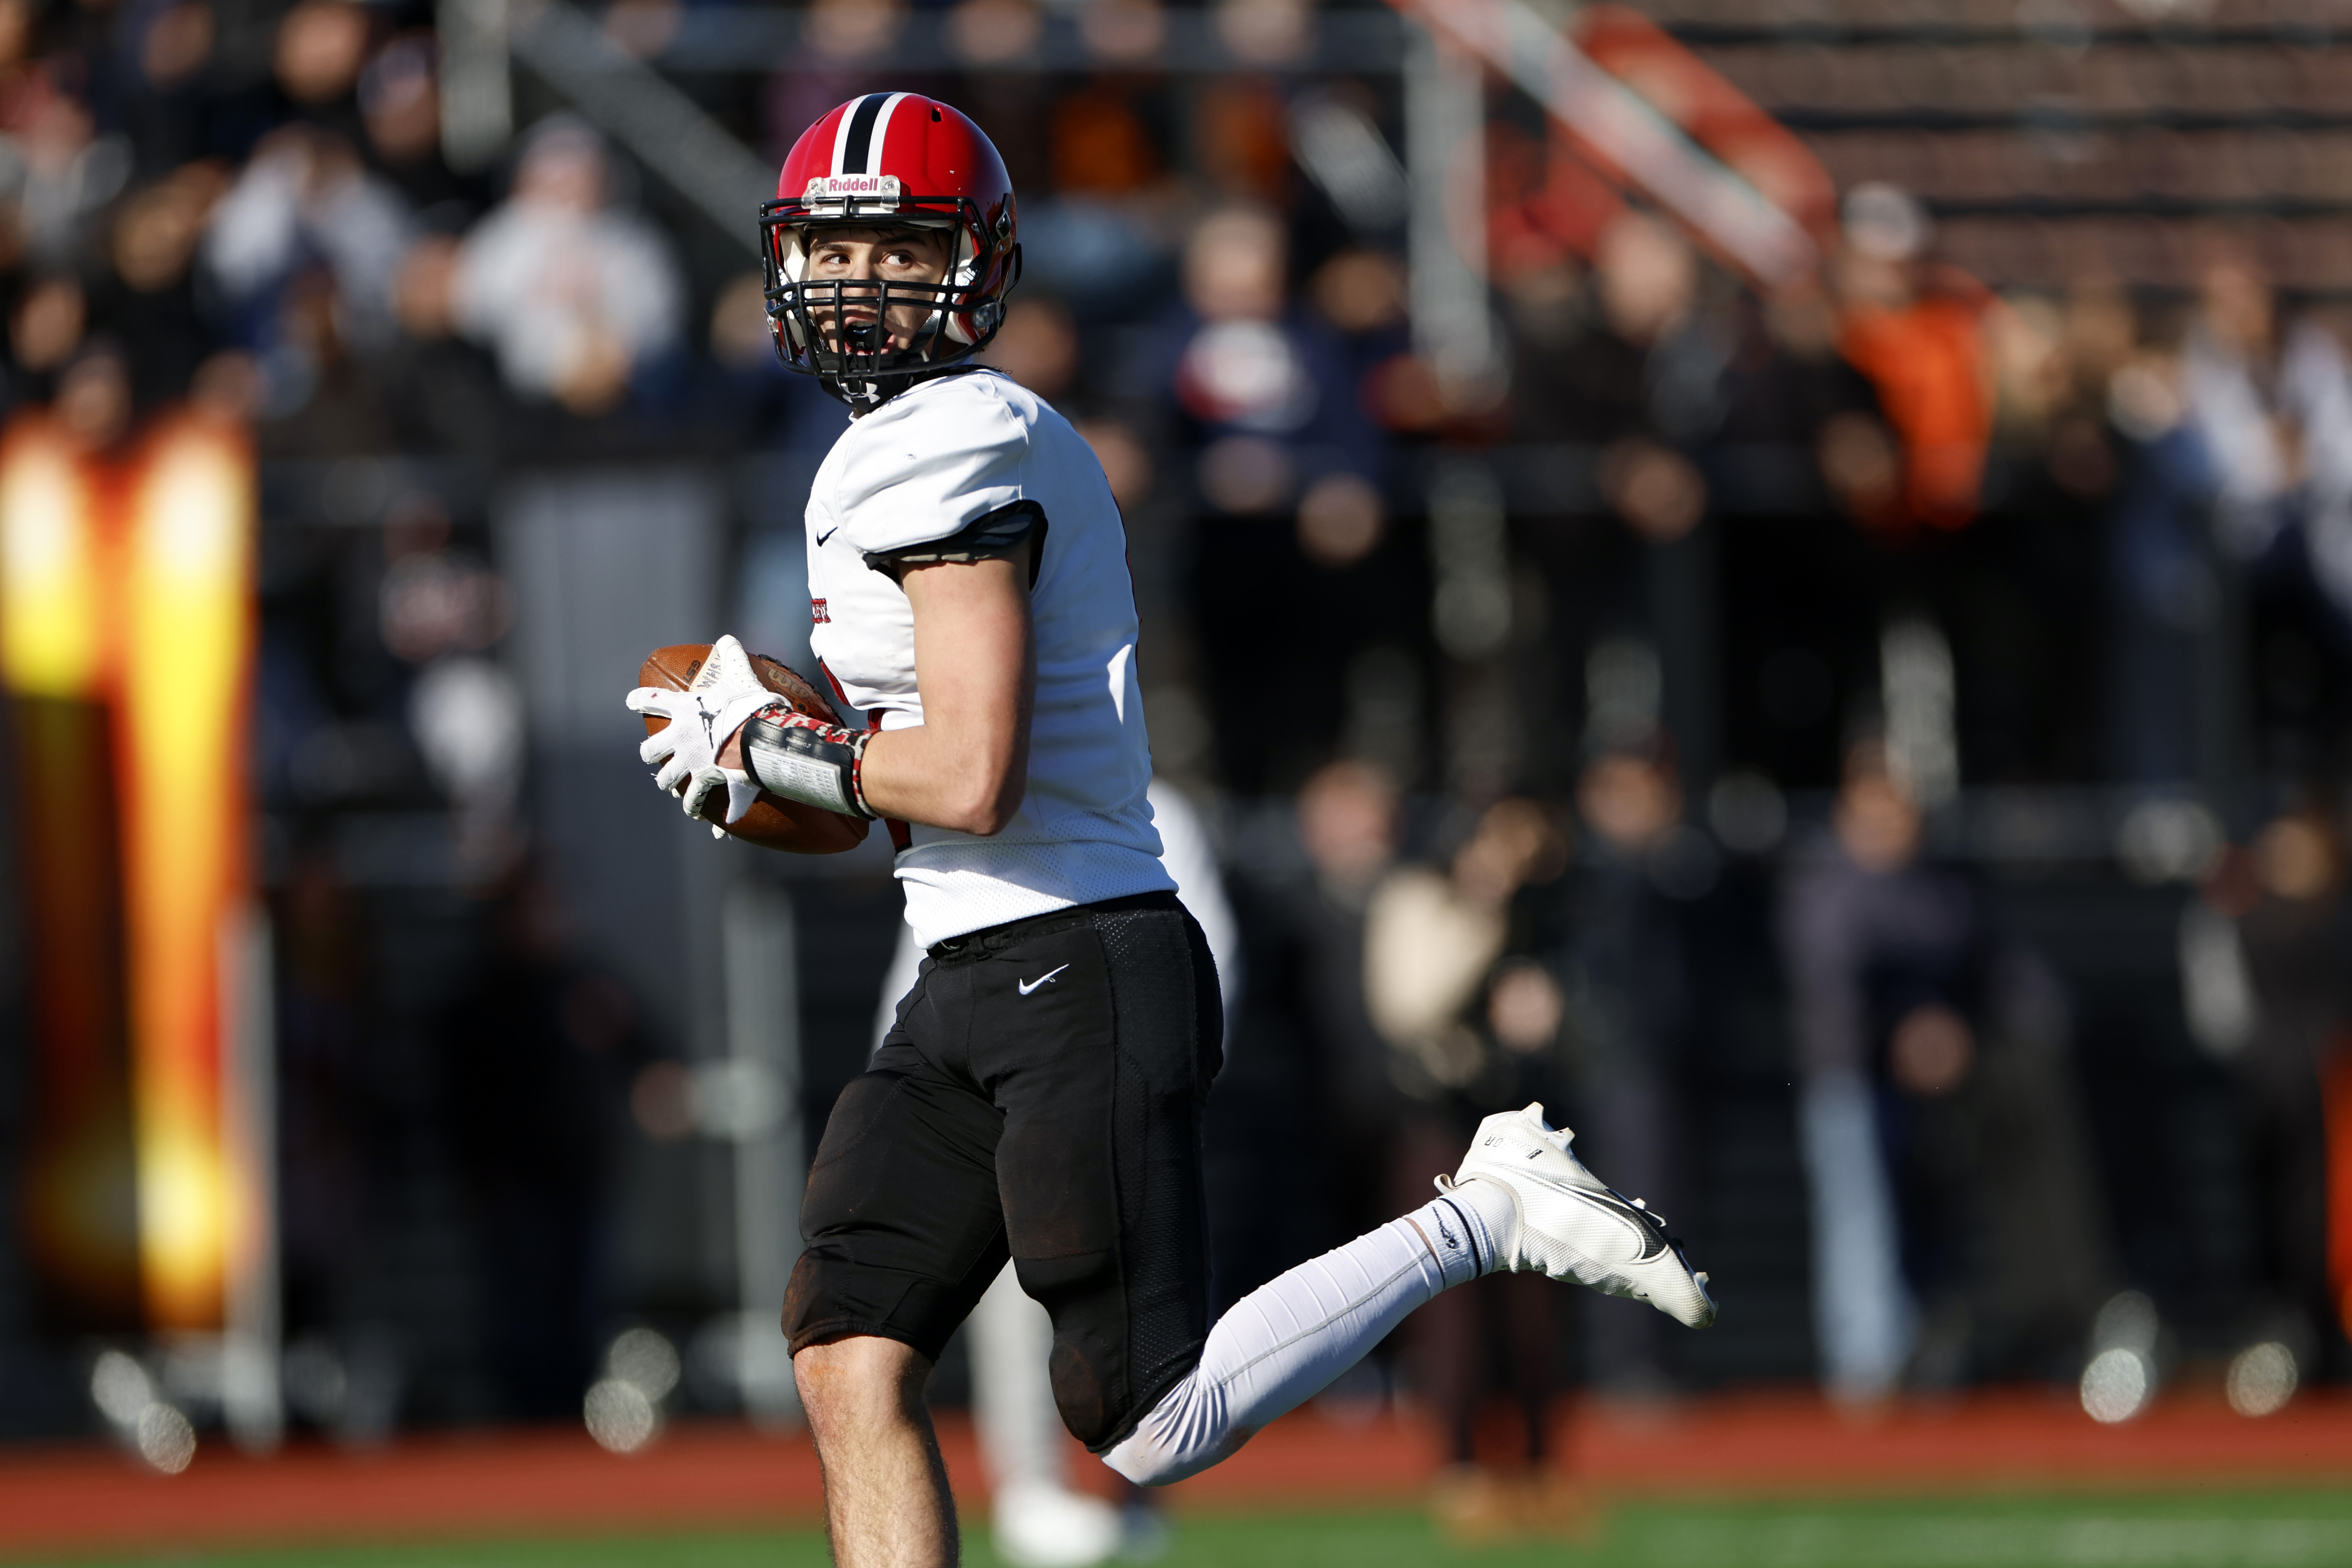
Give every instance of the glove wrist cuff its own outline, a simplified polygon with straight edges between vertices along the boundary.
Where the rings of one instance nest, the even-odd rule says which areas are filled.
[[[868,731],[850,731],[852,738],[848,743],[852,755],[848,773],[849,795],[856,814],[868,820],[877,819],[879,814],[868,805],[864,792],[862,773],[864,757],[870,736]]]
[[[861,768],[868,734],[794,713],[763,713],[752,718],[742,730],[742,751],[748,772],[771,794],[842,814],[872,820],[879,815],[866,801]]]

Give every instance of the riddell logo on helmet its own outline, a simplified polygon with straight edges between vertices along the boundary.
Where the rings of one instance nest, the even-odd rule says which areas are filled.
[[[896,203],[902,195],[901,183],[896,175],[838,174],[814,176],[810,179],[803,195],[803,201],[835,200],[852,198],[883,200]]]

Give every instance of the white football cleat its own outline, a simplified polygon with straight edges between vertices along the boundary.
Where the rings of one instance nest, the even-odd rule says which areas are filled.
[[[1010,1484],[994,1494],[992,1540],[999,1558],[1014,1568],[1092,1568],[1109,1560],[1122,1544],[1124,1522],[1119,1510],[1108,1503],[1045,1480]]]
[[[1628,1200],[1594,1176],[1570,1151],[1572,1131],[1549,1127],[1538,1101],[1520,1110],[1486,1116],[1454,1177],[1436,1179],[1441,1193],[1475,1180],[1492,1182],[1511,1194],[1516,1221],[1508,1236],[1496,1236],[1497,1270],[1537,1272],[1581,1283],[1605,1293],[1645,1300],[1690,1328],[1706,1328],[1717,1315],[1702,1273],[1694,1274],[1662,1219],[1638,1200]]]

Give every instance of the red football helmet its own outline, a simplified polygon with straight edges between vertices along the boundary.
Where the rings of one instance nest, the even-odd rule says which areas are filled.
[[[760,211],[768,310],[778,353],[788,368],[817,375],[830,393],[856,408],[869,408],[917,381],[964,362],[991,340],[1003,319],[1005,297],[1021,273],[1015,204],[1004,164],[990,140],[967,116],[950,106],[913,93],[872,93],[848,101],[823,116],[800,137],[782,165],[776,197]],[[807,276],[810,230],[824,226],[952,230],[954,244],[942,283],[811,281]],[[929,319],[910,347],[897,348],[882,326],[894,304],[929,305]],[[811,310],[814,303],[841,323],[845,290],[856,305],[875,309],[877,323],[843,323],[833,344]]]

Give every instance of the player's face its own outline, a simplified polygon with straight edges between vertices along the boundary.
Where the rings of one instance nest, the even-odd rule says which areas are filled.
[[[949,257],[949,235],[925,230],[872,230],[844,228],[824,230],[810,243],[808,277],[815,284],[841,283],[837,311],[834,289],[820,287],[811,291],[811,306],[816,323],[833,350],[841,351],[845,338],[855,352],[879,350],[878,331],[886,329],[891,347],[911,348],[933,312],[928,299],[890,303],[887,323],[880,322],[880,284],[938,284],[945,279]]]

